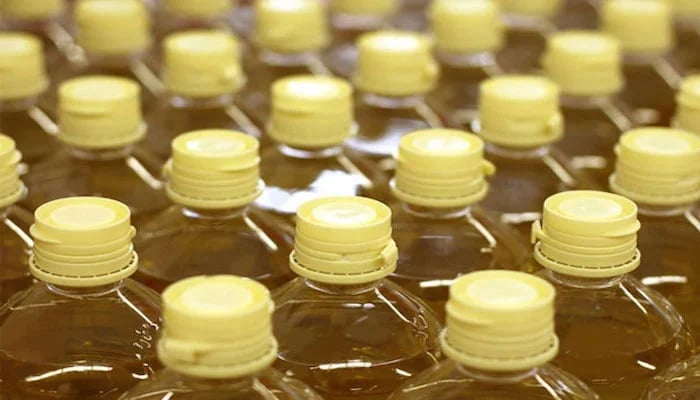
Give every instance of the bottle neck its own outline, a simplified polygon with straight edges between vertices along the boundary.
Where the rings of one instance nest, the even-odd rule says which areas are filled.
[[[322,293],[334,295],[360,295],[375,290],[379,283],[379,281],[375,281],[367,283],[350,285],[340,285],[321,282],[306,278],[304,278],[305,285],[314,290]]]
[[[402,202],[402,207],[408,214],[418,218],[429,219],[447,220],[456,219],[461,219],[471,214],[471,206],[463,207],[445,208],[429,207],[413,205],[406,202]]]
[[[260,49],[258,55],[259,60],[265,64],[270,66],[285,67],[302,67],[308,65],[308,60],[311,58],[319,56],[316,51],[305,51],[294,53],[281,53],[272,51],[265,49]]]
[[[114,55],[109,55],[93,54],[86,51],[85,58],[86,62],[90,65],[107,68],[128,68],[132,63],[144,60],[147,51],[139,51],[134,53]]]
[[[560,96],[560,103],[562,107],[573,109],[592,109],[601,108],[604,104],[609,103],[613,100],[611,95],[596,96],[582,96],[568,95],[564,94]]]
[[[378,30],[389,25],[388,17],[380,15],[359,15],[340,13],[337,14],[333,15],[331,20],[333,28],[337,30],[353,31],[358,32],[371,31]]]
[[[39,95],[15,99],[0,99],[0,112],[11,112],[24,111],[28,110],[33,107],[37,105]]]
[[[649,217],[658,217],[662,218],[667,217],[672,217],[681,215],[693,208],[694,204],[680,205],[666,205],[668,206],[660,205],[652,205],[640,203],[637,203],[638,207],[638,214]]]
[[[651,67],[657,62],[664,57],[664,54],[652,53],[654,54],[625,54],[623,57],[623,62],[625,65],[638,66],[646,66]]]
[[[374,107],[386,109],[402,109],[413,108],[417,105],[424,102],[424,95],[417,95],[397,97],[386,96],[373,93],[364,93],[362,96],[362,101],[366,104]]]
[[[440,64],[451,67],[462,68],[481,68],[496,65],[496,61],[495,54],[492,52],[463,53],[443,51],[438,50],[436,53],[436,57]]]
[[[461,364],[457,364],[457,370],[464,375],[481,382],[493,384],[512,384],[520,382],[530,378],[537,373],[537,368],[527,370],[502,372],[479,370]]]
[[[547,269],[546,268],[545,273],[550,280],[560,285],[573,288],[586,289],[592,289],[590,290],[609,288],[618,285],[624,277],[626,275],[621,275],[612,277],[596,278],[577,277],[563,274]]]
[[[190,376],[178,373],[179,378],[178,381],[182,383],[187,388],[205,392],[213,392],[232,393],[250,388],[255,384],[255,377],[250,376],[226,379],[210,379]]]
[[[549,154],[550,148],[548,145],[532,148],[519,148],[505,147],[491,143],[485,143],[485,149],[487,153],[511,160],[526,160],[542,158]]]
[[[182,206],[182,213],[186,218],[201,221],[211,222],[226,221],[242,218],[248,213],[249,206],[246,206],[237,208],[215,209],[198,209]]]
[[[175,93],[171,93],[168,100],[171,105],[176,108],[206,109],[207,108],[222,108],[232,103],[234,99],[234,93],[228,93],[217,96],[196,98],[187,96],[180,95]]]
[[[134,145],[128,145],[123,147],[104,149],[88,149],[71,146],[69,148],[71,156],[78,159],[89,161],[110,161],[129,157],[133,151]]]
[[[343,149],[342,145],[338,145],[315,149],[307,149],[284,144],[279,144],[278,149],[280,153],[287,157],[298,159],[325,159],[334,157],[342,153]]]
[[[46,285],[50,291],[58,295],[72,298],[101,297],[109,295],[119,290],[124,284],[124,279],[116,282],[104,285],[89,287],[72,287],[46,283]]]

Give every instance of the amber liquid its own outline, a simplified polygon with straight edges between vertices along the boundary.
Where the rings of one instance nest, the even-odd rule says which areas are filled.
[[[427,100],[447,123],[451,127],[459,129],[469,129],[471,121],[476,118],[477,114],[480,82],[490,77],[489,73],[483,68],[475,66],[452,66],[442,63],[441,68],[440,80],[436,89],[429,94]]]
[[[506,33],[506,44],[499,58],[502,59],[504,67],[509,71],[520,73],[525,73],[532,72],[538,68],[540,64],[540,59],[545,49],[546,43],[546,39],[542,33],[534,30],[519,28],[511,28]]]
[[[0,133],[11,137],[15,142],[17,148],[22,154],[22,158],[23,162],[34,163],[51,155],[60,147],[56,139],[43,130],[41,126],[29,116],[27,109],[17,109],[4,106],[0,101]]]
[[[307,288],[302,277],[281,288],[274,298],[277,306],[274,317],[275,334],[281,342],[276,368],[284,374],[300,379],[319,392],[326,400],[340,400],[353,399],[374,400],[385,399],[401,382],[435,364],[437,355],[437,339],[439,324],[436,318],[421,302],[391,283],[382,281],[373,289],[354,294],[332,294]]]
[[[0,305],[4,304],[13,295],[29,287],[32,282],[32,278],[29,272],[28,263],[29,249],[27,244],[12,230],[6,224],[2,215],[0,215]],[[10,220],[26,233],[28,232],[29,223],[22,220],[21,216],[16,216],[11,210],[8,216]]]
[[[635,116],[639,118],[640,124],[658,126],[668,126],[671,122],[675,108],[675,89],[668,83],[655,71],[651,65],[643,64],[629,64],[624,66],[625,87],[619,98],[629,107],[635,111]]]

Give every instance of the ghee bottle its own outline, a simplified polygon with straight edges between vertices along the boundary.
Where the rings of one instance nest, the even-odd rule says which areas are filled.
[[[620,98],[632,110],[638,123],[645,125],[668,125],[674,109],[674,93],[683,78],[679,63],[671,57],[674,44],[673,18],[670,5],[661,0],[646,1],[626,0],[609,0],[602,5],[602,29],[619,40],[623,55],[623,68],[626,84]]]
[[[159,99],[156,110],[147,117],[152,130],[147,139],[148,148],[163,160],[170,156],[170,144],[177,135],[194,130],[209,129],[227,129],[243,131],[259,138],[260,131],[247,114],[241,110],[240,90],[247,80],[241,66],[239,41],[230,32],[211,30],[195,30],[170,34],[164,42],[163,82],[167,89],[167,93]]]
[[[334,197],[311,200],[300,207],[297,216],[295,249],[290,256],[290,268],[300,276],[273,292],[276,307],[273,319],[275,334],[280,343],[276,368],[287,376],[298,378],[308,384],[327,400],[346,400],[351,399],[384,400],[403,380],[437,363],[440,324],[435,314],[418,298],[385,278],[396,268],[397,248],[391,237],[391,210],[378,201],[360,197]]]
[[[635,203],[619,195],[594,191],[569,191],[552,196],[545,201],[542,223],[536,222],[533,226],[533,236],[535,260],[544,269],[538,273],[555,286],[557,292],[556,309],[556,328],[560,341],[560,352],[554,364],[582,379],[605,400],[628,400],[639,399],[644,387],[658,371],[690,356],[695,346],[693,338],[682,317],[664,296],[643,284],[630,274],[639,266],[644,256],[637,248],[637,233],[640,227]]]
[[[684,130],[700,136],[700,75],[694,74],[688,76],[682,81],[678,90],[675,96],[676,107],[674,115],[671,122],[672,127]]]
[[[638,246],[643,257],[642,265],[635,271],[635,275],[645,284],[656,289],[669,298],[684,317],[694,334],[700,334],[700,288],[700,275],[695,271],[700,262],[700,208],[698,204],[700,197],[700,137],[683,131],[666,128],[649,127],[636,129],[623,134],[616,149],[617,157],[616,170],[610,179],[610,187],[612,191],[625,196],[637,203],[642,226],[639,233]]]
[[[158,96],[163,94],[164,88],[156,72],[159,67],[151,32],[151,19],[150,12],[145,3],[139,0],[79,0],[76,4],[73,17],[76,29],[76,42],[79,47],[79,54],[66,78],[85,75],[115,75],[135,80],[141,84],[143,89],[141,94],[144,108],[150,110]]]
[[[452,0],[438,0],[432,3],[430,10],[431,27],[434,36],[436,57],[440,65],[441,73],[437,88],[428,95],[428,102],[435,107],[442,117],[452,127],[466,128],[476,117],[479,91],[479,85],[484,79],[503,74],[498,55],[505,42],[505,32],[498,5],[494,0],[476,0],[472,1]]]
[[[261,173],[265,186],[263,193],[256,201],[257,207],[276,213],[292,223],[298,207],[306,201],[323,196],[356,195],[367,192],[376,192],[386,188],[386,182],[373,182],[371,168],[359,160],[348,157],[342,145],[356,130],[353,108],[353,91],[350,84],[338,78],[299,75],[277,80],[271,88],[272,110],[266,133],[276,144],[261,151]]]
[[[403,137],[398,151],[396,173],[391,183],[391,189],[396,200],[392,201],[393,235],[399,250],[397,270],[390,275],[393,280],[423,299],[443,318],[449,287],[458,276],[481,269],[516,269],[524,267],[530,255],[529,245],[512,228],[500,222],[497,216],[480,205],[490,188],[486,178],[494,172],[493,165],[483,159],[484,143],[478,136],[455,130],[435,129],[413,132]]]
[[[131,226],[129,208],[114,200],[90,197],[72,197],[46,203],[36,210],[34,223],[31,228],[34,247],[29,263],[32,275],[38,282],[13,297],[0,311],[0,369],[2,373],[0,397],[10,400],[36,400],[48,397],[60,400],[115,400],[124,391],[142,380],[147,379],[160,367],[156,356],[155,341],[160,322],[160,299],[156,293],[129,278],[137,269],[138,258],[130,241],[136,230]]]
[[[270,107],[270,96],[269,89],[273,82],[285,76],[301,74],[330,75],[330,71],[323,61],[321,54],[328,46],[331,40],[330,28],[324,4],[317,0],[260,0],[255,3],[256,26],[251,40],[254,48],[253,56],[246,58],[244,65],[250,79],[242,94],[246,109],[258,124],[263,124],[268,120]]]
[[[58,144],[54,136],[56,132],[56,125],[40,103],[50,84],[46,69],[41,41],[34,36],[24,33],[0,31],[0,131],[9,136],[15,141],[18,150],[22,152],[25,162],[34,163],[50,155],[58,148]]]
[[[358,67],[354,75],[354,83],[359,92],[356,101],[355,115],[358,125],[358,132],[345,143],[348,148],[372,162],[378,171],[388,171],[394,168],[392,156],[398,147],[401,136],[419,129],[443,127],[443,123],[437,113],[426,103],[426,94],[435,88],[439,74],[439,66],[433,56],[431,40],[426,35],[404,31],[379,31],[362,35],[358,41],[359,54]]]
[[[28,266],[28,253],[33,243],[27,231],[30,223],[29,218],[23,218],[22,210],[17,210],[15,203],[24,197],[26,189],[18,174],[18,165],[21,160],[21,154],[17,150],[14,142],[10,137],[0,134],[0,285],[0,305],[4,304],[12,295],[28,287],[32,282]]]
[[[324,53],[325,62],[334,74],[342,77],[349,78],[355,70],[359,51],[355,43],[360,35],[372,31],[391,28],[401,4],[401,0],[330,0],[331,24],[333,31],[333,38],[329,48]]]
[[[173,205],[143,224],[134,242],[141,258],[137,280],[161,292],[168,285],[181,279],[197,275],[234,274],[255,279],[272,288],[292,279],[288,266],[288,257],[293,242],[291,228],[286,228],[264,212],[251,210],[251,204],[261,194],[263,186],[259,172],[259,145],[256,139],[239,132],[223,130],[203,130],[190,132],[179,136],[173,141],[173,156],[164,168],[167,179],[165,190]]]
[[[440,338],[441,346],[447,360],[407,380],[390,396],[389,400],[460,400],[464,399],[517,400],[599,400],[598,396],[579,379],[550,364],[559,351],[559,341],[555,333],[554,318],[555,288],[544,280],[522,272],[495,270],[474,272],[456,279],[450,290],[450,297],[447,306],[447,325]]]
[[[267,288],[252,280],[230,275],[191,277],[169,286],[163,294],[163,330],[157,346],[159,359],[166,368],[157,373],[153,379],[139,384],[123,395],[119,400],[200,400],[235,399],[258,400],[323,400],[312,389],[297,380],[283,375],[271,367],[275,360],[278,345],[273,335],[271,316],[274,306]]]
[[[634,124],[629,112],[618,99],[624,85],[620,42],[607,34],[590,31],[566,31],[553,34],[549,37],[546,51],[542,59],[542,63],[545,74],[559,85],[561,92],[561,103],[565,125],[565,135],[556,146],[571,157],[576,167],[587,171],[603,188],[614,167],[614,148],[620,134],[632,128]]]
[[[135,146],[146,136],[147,128],[142,118],[139,98],[140,88],[136,82],[124,78],[103,76],[87,76],[69,80],[61,84],[59,90],[58,121],[58,138],[63,144],[62,148],[43,161],[34,165],[24,179],[30,194],[23,204],[33,210],[43,203],[67,196],[86,195],[108,197],[121,201],[129,207],[136,218],[165,208],[168,204],[161,182],[156,178],[161,168],[156,158],[144,151],[135,151]]]
[[[485,141],[486,158],[495,165],[496,171],[490,182],[488,194],[482,203],[485,209],[499,212],[501,220],[517,227],[525,237],[529,237],[529,225],[540,217],[541,205],[550,195],[563,191],[593,185],[587,177],[573,167],[571,160],[554,147],[562,140],[564,133],[562,114],[559,109],[559,87],[547,78],[522,75],[506,75],[501,77],[492,78],[482,83],[480,88],[479,115],[472,128]]]

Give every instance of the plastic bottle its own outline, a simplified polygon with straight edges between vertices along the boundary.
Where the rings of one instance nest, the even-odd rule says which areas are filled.
[[[50,75],[55,76],[67,66],[68,59],[70,52],[74,50],[75,44],[72,36],[66,27],[67,26],[66,3],[62,0],[36,0],[32,1],[20,0],[3,0],[0,4],[0,25],[6,30],[13,30],[26,32],[34,35],[42,41],[47,64],[51,66]]]
[[[275,399],[282,400],[323,400],[315,392],[301,382],[283,375],[270,367],[274,362],[278,346],[272,332],[271,317],[274,306],[267,288],[253,281],[235,276],[220,275],[192,277],[178,282],[169,287],[163,294],[163,332],[158,342],[158,356],[166,368],[155,375],[154,379],[141,383],[123,395],[120,400],[199,400],[232,399],[261,400]]]
[[[570,160],[554,147],[563,139],[563,120],[558,106],[559,90],[556,84],[545,78],[520,75],[508,75],[487,80],[480,86],[479,117],[472,127],[486,143],[486,158],[496,166],[496,173],[492,178],[488,194],[482,203],[484,208],[500,213],[503,221],[514,225],[529,238],[529,224],[539,218],[542,204],[550,195],[566,190],[592,186],[590,180],[572,166]]]
[[[247,79],[241,66],[239,41],[229,32],[210,30],[188,31],[172,34],[165,39],[163,81],[167,89],[167,94],[159,99],[157,110],[148,116],[151,132],[147,139],[149,149],[163,159],[170,157],[170,144],[177,135],[194,130],[207,129],[225,129],[240,130],[259,138],[261,134],[259,129],[241,109],[241,101],[238,96]]]
[[[474,272],[458,278],[450,289],[450,297],[447,307],[448,316],[446,329],[441,333],[441,346],[447,358],[436,366],[410,379],[402,385],[390,396],[389,400],[449,400],[474,399],[505,400],[542,400],[546,399],[569,400],[597,400],[598,396],[580,380],[550,364],[559,351],[559,342],[554,330],[554,288],[544,280],[522,272],[493,270]]]
[[[160,169],[157,159],[141,149],[135,149],[136,144],[146,136],[147,128],[142,119],[139,98],[140,87],[134,82],[124,78],[101,76],[87,76],[66,81],[59,87],[58,138],[64,146],[49,158],[33,166],[24,179],[31,193],[23,204],[33,210],[43,203],[63,197],[79,195],[91,195],[113,198],[127,204],[136,218],[164,209],[168,203],[160,182],[156,177]]]
[[[672,120],[671,126],[699,135],[700,135],[700,75],[690,75],[683,80],[675,97],[676,103],[676,110]]]
[[[350,158],[343,149],[343,142],[356,131],[353,110],[352,87],[345,81],[336,78],[300,75],[281,79],[275,82],[271,88],[272,104],[271,118],[267,126],[267,134],[277,145],[266,148],[261,155],[261,174],[266,186],[262,195],[256,201],[256,206],[280,214],[292,224],[299,205],[311,199],[324,196],[357,195],[366,191],[378,191],[386,188],[386,182],[373,182],[371,168],[358,160]]]
[[[425,102],[425,95],[436,87],[440,68],[432,55],[431,40],[425,35],[411,32],[395,31],[379,31],[362,35],[358,42],[359,53],[358,66],[354,78],[355,87],[359,90],[355,113],[359,131],[346,142],[346,146],[354,152],[374,163],[378,172],[394,169],[392,156],[398,147],[401,136],[416,130],[442,127],[443,123],[435,111]]]
[[[575,166],[588,171],[595,180],[603,187],[607,184],[607,180],[614,167],[614,147],[621,133],[631,129],[634,123],[630,115],[630,110],[626,109],[619,99],[624,83],[620,42],[608,35],[591,31],[566,31],[550,35],[542,63],[545,74],[559,85],[561,92],[561,103],[565,125],[565,134],[557,147],[572,158]]]
[[[2,372],[0,396],[8,400],[36,400],[48,397],[59,400],[113,400],[128,388],[150,377],[158,367],[154,342],[160,322],[160,299],[156,293],[128,277],[136,271],[138,258],[130,242],[135,232],[130,222],[129,210],[125,205],[110,199],[87,197],[74,197],[50,202],[37,209],[31,231],[35,247],[29,262],[32,274],[38,281],[0,308],[0,368]]]
[[[502,59],[506,68],[510,71],[518,73],[532,73],[539,65],[540,57],[545,49],[547,38],[557,30],[554,19],[562,7],[563,0],[531,0],[527,1],[515,0],[497,0],[500,4],[507,25],[506,38],[506,46],[502,53]]]
[[[390,28],[400,6],[400,0],[330,0],[331,23],[333,30],[333,41],[324,55],[325,62],[335,75],[349,78],[356,69],[359,50],[355,44],[361,34],[372,31]]]
[[[242,95],[246,109],[254,118],[255,122],[261,125],[267,123],[270,107],[270,96],[269,89],[273,82],[282,77],[301,74],[330,75],[330,71],[322,61],[321,53],[330,43],[331,39],[329,23],[324,5],[319,0],[260,0],[255,2],[256,27],[251,40],[255,48],[254,55],[245,60],[245,66],[250,79]]]
[[[630,274],[638,267],[643,256],[637,248],[637,232],[640,227],[635,203],[621,196],[597,191],[569,191],[552,196],[545,202],[542,224],[538,222],[533,225],[533,234],[535,261],[544,268],[540,274],[554,285],[557,291],[556,310],[556,327],[560,342],[560,353],[553,363],[580,378],[588,384],[605,400],[638,400],[644,387],[657,372],[689,356],[695,347],[693,338],[681,316],[661,294],[644,285]]]
[[[481,269],[517,269],[524,266],[530,255],[529,245],[512,228],[501,223],[497,216],[482,208],[480,202],[490,189],[486,179],[494,170],[493,165],[483,159],[484,144],[479,137],[456,130],[433,129],[415,132],[402,137],[398,152],[396,174],[390,185],[395,199],[392,206],[393,224],[393,236],[400,252],[396,271],[391,275],[392,279],[422,298],[443,318],[449,287],[458,276]]]
[[[151,32],[151,20],[150,11],[142,0],[79,0],[76,5],[73,17],[76,25],[76,41],[80,51],[73,61],[73,65],[66,78],[87,75],[114,75],[132,79],[140,83],[143,89],[141,93],[143,106],[148,112],[154,106],[157,98],[162,95],[165,89],[156,72],[159,68],[159,61],[153,47],[153,38]]]
[[[624,64],[625,87],[620,97],[634,112],[635,119],[640,123],[647,125],[668,125],[674,109],[674,93],[682,79],[680,64],[671,56],[674,45],[673,19],[670,6],[661,0],[646,1],[626,0],[611,0],[604,3],[602,9],[602,29],[619,40],[622,48]]]
[[[440,324],[432,310],[410,292],[385,279],[396,268],[397,248],[391,237],[391,210],[380,202],[361,197],[336,197],[311,200],[300,207],[297,216],[295,249],[290,256],[290,268],[300,276],[272,294],[276,305],[273,324],[280,346],[276,366],[284,375],[300,379],[316,390],[327,400],[363,399],[368,400],[383,400],[405,379],[437,363]]]
[[[4,304],[12,295],[28,287],[32,282],[28,266],[28,252],[32,245],[32,241],[27,232],[30,223],[29,218],[23,218],[22,210],[15,210],[15,204],[26,194],[26,189],[18,174],[18,165],[21,160],[21,155],[16,149],[14,141],[10,138],[0,134],[0,266],[0,305]]]
[[[40,40],[28,34],[16,32],[0,32],[0,130],[12,138],[23,155],[26,162],[33,163],[53,153],[59,145],[52,136],[56,130],[55,125],[44,110],[45,104],[39,104],[50,85],[44,61],[42,44]]]
[[[173,157],[165,167],[167,179],[166,192],[174,205],[151,219],[140,229],[134,245],[141,256],[138,278],[141,282],[159,291],[175,281],[195,275],[234,274],[255,279],[272,288],[293,278],[288,266],[288,255],[291,250],[293,228],[286,227],[264,212],[251,210],[250,206],[261,193],[263,186],[259,174],[258,143],[256,139],[242,133],[223,130],[205,130],[182,134],[173,141]]]
[[[438,0],[433,2],[430,11],[430,18],[436,46],[436,58],[440,62],[441,72],[439,83],[435,90],[428,95],[428,102],[436,108],[442,117],[450,126],[463,128],[468,126],[476,117],[478,100],[479,84],[487,78],[502,74],[502,69],[496,55],[504,47],[505,35],[499,7],[494,0],[476,0],[472,1],[454,0]]]
[[[621,138],[616,150],[618,157],[615,174],[611,176],[610,185],[612,191],[630,198],[638,204],[641,224],[638,245],[643,257],[642,265],[634,273],[642,282],[656,289],[670,299],[685,318],[694,334],[700,334],[700,275],[695,271],[700,262],[700,208],[697,203],[700,199],[700,137],[686,132],[667,128],[642,128],[627,132]]]

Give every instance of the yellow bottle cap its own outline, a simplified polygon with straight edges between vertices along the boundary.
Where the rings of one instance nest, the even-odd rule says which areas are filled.
[[[624,82],[621,66],[622,64],[620,43],[614,38],[606,34],[589,31],[566,31],[550,35],[547,44],[547,48],[542,60],[542,64],[546,74],[558,84],[563,94],[577,96],[606,96],[614,94],[622,89]]]
[[[619,40],[624,53],[636,55],[641,54],[661,55],[670,51],[674,45],[674,39],[673,20],[669,6],[660,0],[641,1],[637,0],[608,0],[603,3],[602,17],[603,30],[615,37]]]
[[[146,126],[142,119],[140,104],[140,88],[138,84],[130,79],[106,76],[86,76],[65,81],[59,87],[58,112],[59,118],[59,139],[68,144],[83,148],[106,149],[119,147],[135,143],[145,137],[146,131]]]
[[[309,75],[301,75],[281,79],[272,84],[271,95],[272,111],[267,131],[270,137],[276,141],[291,146],[306,148],[320,148],[342,144],[352,133],[354,126],[353,92],[350,84],[343,80],[335,78]]]
[[[615,151],[617,155],[616,170],[609,180],[612,190],[641,204],[670,206],[691,204],[700,200],[700,137],[684,131],[667,128],[648,127],[633,130],[622,135]]]
[[[535,259],[544,267],[563,274],[580,277],[601,278],[619,276],[634,270],[640,265],[640,254],[637,248],[637,233],[640,227],[637,217],[637,206],[631,200],[615,194],[595,191],[570,191],[552,195],[545,201],[542,223],[538,221],[533,224],[532,240],[535,245]]]
[[[0,32],[0,100],[18,99],[38,95],[46,89],[49,84],[44,61],[42,44],[38,38],[28,34],[13,32]]]
[[[330,39],[328,21],[322,2],[315,0],[259,0],[256,2],[257,22],[255,33],[255,42],[260,48],[274,52],[285,53],[298,53],[310,51],[318,51],[329,45]]]
[[[75,12],[75,18],[78,29],[77,42],[87,53],[105,56],[111,56],[128,55],[141,52],[147,49],[151,45],[150,18],[149,12],[141,0],[81,0],[77,5]]]
[[[0,13],[10,18],[28,20],[47,19],[61,15],[64,11],[65,5],[63,0],[2,0],[0,3]]]
[[[165,39],[164,75],[163,80],[168,90],[179,95],[191,97],[212,97],[237,92],[245,82],[245,76],[241,66],[239,41],[234,36],[226,31],[191,31],[172,34]]]
[[[392,15],[399,10],[399,0],[331,0],[331,11],[335,14],[341,14],[363,16],[380,16],[384,17]]]
[[[429,207],[457,207],[475,204],[487,196],[488,184],[485,178],[495,172],[495,167],[483,158],[484,144],[479,137],[459,130],[441,129],[429,129],[411,133],[401,138],[399,147],[395,177],[390,184],[393,194],[402,201],[413,205]]]
[[[259,144],[256,138],[240,132],[225,130],[199,130],[180,135],[172,141],[172,157],[165,167],[168,180],[166,187],[167,194],[175,203],[190,207],[202,209],[222,209],[239,207],[251,204],[263,191],[259,173]]]
[[[397,31],[381,31],[363,34],[358,40],[359,58],[355,81],[357,88],[363,91],[388,96],[402,96],[423,94],[433,89],[437,82],[439,72],[439,68],[432,54],[432,41],[426,36],[418,33]]]
[[[430,10],[430,16],[437,49],[443,51],[451,53],[470,53],[493,52],[500,50],[504,43],[504,26],[501,20],[499,6],[492,0],[474,0],[470,1],[458,0],[437,0],[432,3]]]
[[[298,210],[294,251],[290,255],[290,268],[299,275],[316,281],[344,285],[360,284],[380,280],[395,270],[399,252],[391,236],[391,211],[387,206],[375,200],[362,197],[328,197],[309,201],[301,205]]]
[[[21,160],[21,154],[16,148],[14,140],[7,136],[0,134],[0,209],[5,208],[13,204],[22,198],[26,189],[20,179],[18,169],[18,165]]]
[[[532,76],[523,76],[513,75],[491,78],[481,83],[480,88],[479,106],[480,118],[480,134],[486,142],[492,143],[503,146],[519,148],[531,148],[541,146],[555,142],[562,138],[564,131],[563,118],[559,110],[559,87],[549,79]]]
[[[677,128],[686,130],[695,134],[700,135],[700,75],[691,75],[683,80],[676,96],[677,107],[673,122],[673,126]]]
[[[446,327],[441,336],[442,349],[447,357],[463,365],[481,370],[506,372],[511,371],[521,371],[544,365],[556,357],[559,347],[559,342],[554,329],[554,304],[555,290],[553,286],[541,278],[521,272],[500,270],[471,272],[457,279],[450,288],[449,300],[446,306],[447,314]]]
[[[158,354],[161,361],[166,367],[188,376],[213,379],[225,379],[253,375],[270,366],[275,361],[278,345],[273,335],[271,318],[274,308],[269,291],[261,284],[249,279],[228,275],[189,277],[168,287],[163,293],[163,332],[158,344]]]
[[[135,234],[135,230],[130,221],[130,212],[127,206],[117,201],[105,198],[93,197],[71,197],[48,202],[35,210],[35,221],[29,230],[35,242],[30,261],[30,272],[39,280],[54,284],[73,287],[87,287],[105,285],[125,279],[136,271],[138,260],[131,241]]]
[[[199,0],[195,1],[187,0],[165,0],[163,4],[164,8],[169,14],[189,18],[202,18],[213,17],[230,13],[234,7],[234,2],[231,0]]]
[[[562,0],[497,0],[501,5],[504,12],[508,14],[549,18],[557,14],[560,9],[562,4]]]

